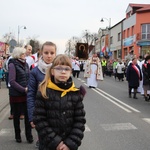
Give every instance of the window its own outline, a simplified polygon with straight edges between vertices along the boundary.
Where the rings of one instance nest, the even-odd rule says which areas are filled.
[[[134,33],[134,26],[132,26],[131,34],[133,37]]]
[[[124,33],[123,36],[125,40],[126,37],[126,31],[124,29]]]
[[[110,44],[113,44],[113,37],[110,37]]]
[[[142,39],[150,39],[150,24],[142,24]]]
[[[118,33],[118,41],[121,41],[121,33]]]
[[[124,48],[124,55],[127,56],[128,54],[127,48]]]
[[[132,12],[131,11],[127,13],[127,18],[129,18],[132,14]]]
[[[127,30],[127,37],[129,37],[129,27]]]

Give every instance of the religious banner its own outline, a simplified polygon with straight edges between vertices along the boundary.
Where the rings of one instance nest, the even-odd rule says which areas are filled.
[[[79,59],[84,59],[84,60],[88,59],[88,44],[86,43],[77,43],[76,50],[76,57],[79,57]]]

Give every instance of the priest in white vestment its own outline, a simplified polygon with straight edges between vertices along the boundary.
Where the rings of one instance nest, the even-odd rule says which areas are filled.
[[[87,78],[87,84],[89,88],[96,88],[98,86],[98,82],[99,80],[103,80],[102,68],[100,60],[97,56],[97,54],[93,54],[93,56],[87,60],[85,67],[84,77]]]

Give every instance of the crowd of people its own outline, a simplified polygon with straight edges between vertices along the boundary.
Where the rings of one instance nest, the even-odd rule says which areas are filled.
[[[133,94],[133,98],[137,100],[137,92],[144,96],[145,100],[146,101],[150,101],[150,55],[146,53],[144,57],[140,56],[138,57],[132,53],[134,51],[130,51],[129,55],[124,59],[109,59],[104,57],[102,58],[98,58],[97,54],[93,54],[93,56],[89,57],[86,61],[82,61],[84,70],[84,76],[87,80],[87,86],[90,88],[96,88],[98,85],[98,81],[102,81],[105,77],[105,76],[109,76],[109,77],[113,76],[115,80],[122,81],[123,83],[124,80],[128,81],[128,90],[129,98],[132,98],[132,92]],[[74,64],[78,65],[78,70],[77,79],[79,76],[80,71],[79,66],[80,64],[77,57],[73,57],[72,61],[73,71],[73,77],[75,77],[74,72],[76,72],[76,69],[74,68]]]
[[[32,128],[35,128],[37,132],[37,137],[36,146],[41,150],[45,149],[68,150],[75,149],[77,150],[81,143],[83,137],[83,133],[85,129],[85,115],[84,106],[82,101],[86,92],[82,85],[80,88],[76,88],[72,78],[80,78],[80,71],[84,71],[84,76],[87,80],[87,86],[90,88],[98,88],[98,82],[104,80],[105,76],[114,76],[114,79],[122,82],[127,79],[128,83],[128,90],[129,98],[137,99],[137,91],[144,95],[145,101],[150,101],[150,97],[149,93],[150,87],[150,55],[146,54],[144,58],[133,55],[128,59],[112,59],[100,58],[95,54],[94,54],[86,60],[81,60],[77,57],[70,58],[64,54],[56,55],[57,51],[56,45],[52,42],[45,42],[39,51],[39,48],[36,54],[32,54],[32,45],[27,45],[24,47],[16,47],[13,51],[12,55],[6,55],[6,57],[0,59],[0,89],[1,87],[1,81],[6,80],[6,85],[9,90],[10,110],[10,114],[9,119],[13,119],[13,123],[16,142],[21,143],[22,141],[21,134],[20,119],[24,119],[25,132],[25,136],[28,143],[32,143],[34,139],[32,135]]]
[[[45,42],[42,46],[41,50],[36,53],[37,54],[32,54],[32,46],[27,44],[24,48],[22,47],[16,47],[13,51],[12,55],[8,56],[6,60],[1,59],[0,64],[0,71],[3,71],[0,74],[1,79],[5,78],[6,82],[6,86],[8,87],[10,100],[10,115],[9,119],[13,119],[13,123],[16,143],[22,143],[20,121],[22,115],[24,116],[25,136],[28,143],[33,143],[34,139],[32,133],[32,128],[35,128],[37,132],[37,137],[36,146],[40,150],[47,149],[62,150],[66,150],[77,149],[81,145],[81,141],[83,137],[86,123],[84,106],[82,101],[86,92],[84,87],[80,86],[78,89],[75,85],[72,79],[72,64],[71,60],[68,56],[61,54],[56,56],[57,50],[56,45],[52,42]],[[73,75],[79,77],[80,67],[79,61],[77,59],[74,65],[75,67],[75,71]]]

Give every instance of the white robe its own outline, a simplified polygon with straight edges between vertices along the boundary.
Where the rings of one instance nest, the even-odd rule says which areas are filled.
[[[144,64],[145,60],[144,60],[140,62],[138,62],[138,64],[140,67],[142,74],[142,81],[140,81],[140,84],[137,90],[137,92],[141,93],[141,95],[144,95],[143,82],[143,78],[142,65]],[[150,90],[149,91],[148,89],[147,94],[150,94]]]
[[[97,70],[97,65],[95,64],[91,64],[91,73],[89,78],[87,78],[87,85],[90,86],[97,87],[98,86],[98,82],[96,78],[96,73],[95,73]]]
[[[140,81],[139,86],[137,90],[137,92],[141,93],[143,95],[144,94],[143,85],[143,79]],[[139,62],[141,61],[137,61],[138,64],[141,70],[142,75],[142,79],[143,77],[142,68],[142,66],[144,62],[144,61]]]

